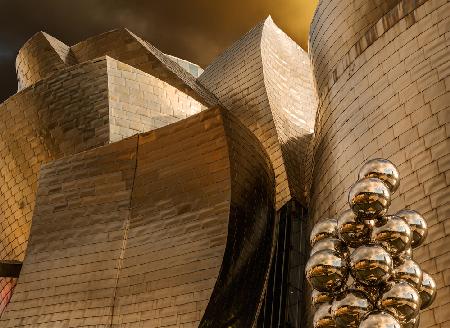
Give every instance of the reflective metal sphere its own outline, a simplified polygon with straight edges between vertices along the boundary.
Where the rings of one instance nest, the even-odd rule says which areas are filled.
[[[364,293],[360,291],[356,290],[348,290],[337,297],[332,303],[331,312],[336,324],[336,327],[343,327],[358,328],[360,323],[362,319],[367,313],[373,309],[373,306]]]
[[[328,219],[323,219],[317,222],[313,228],[311,232],[310,238],[310,242],[311,246],[314,246],[318,241],[326,238],[333,237],[337,238],[338,237],[337,230],[337,220],[335,219],[330,219],[326,218]]]
[[[398,266],[402,264],[408,259],[412,259],[412,248],[410,247],[406,249],[406,250],[395,256],[393,256],[394,263],[394,267]]]
[[[400,281],[401,282],[390,283],[385,290],[378,303],[379,308],[391,314],[402,324],[406,323],[418,315],[420,308],[421,300],[418,291],[408,283]]]
[[[319,291],[314,289],[312,292],[311,298],[312,300],[312,305],[315,307],[317,307],[321,305],[326,303],[331,304],[331,303],[334,299],[334,298],[333,294],[328,293]]]
[[[391,193],[387,185],[382,180],[375,178],[364,178],[359,180],[351,187],[348,200],[350,207],[358,217],[365,218],[372,218],[377,216],[386,214],[388,208],[391,202]]]
[[[337,224],[338,234],[340,239],[341,239],[351,247],[355,248],[369,241],[372,228],[370,224],[366,224],[363,220],[358,220],[354,212],[350,209],[345,211],[338,217]]]
[[[309,258],[305,268],[306,276],[311,286],[319,291],[324,292],[332,293],[340,289],[346,282],[348,275],[348,269],[346,260],[335,252],[328,250],[319,251]]]
[[[330,309],[331,309],[331,305],[329,304],[322,304],[315,313],[314,315],[313,322],[313,327],[316,328],[335,328],[336,326],[333,318],[332,317]]]
[[[315,244],[311,250],[310,255],[311,256],[318,252],[322,250],[329,250],[333,251],[337,253],[341,256],[345,258],[349,257],[349,250],[347,246],[342,240],[335,238],[326,238],[320,240]]]
[[[374,286],[381,284],[389,279],[393,271],[393,260],[389,253],[382,247],[378,245],[369,245],[365,246],[361,246],[354,251],[350,256],[350,265],[352,276],[359,282],[365,285]]]
[[[366,316],[361,323],[359,327],[360,328],[402,328],[399,322],[391,315],[390,314],[383,311],[375,311]]]
[[[396,213],[395,215],[401,217],[409,224],[412,231],[412,241],[411,245],[413,249],[419,246],[423,243],[427,236],[428,230],[427,224],[425,220],[422,215],[417,212],[412,210],[405,209]]]
[[[404,281],[408,283],[415,288],[418,289],[420,288],[422,281],[423,274],[421,268],[416,262],[411,259],[405,259],[401,264],[394,268],[394,272],[392,276],[392,281]]]
[[[423,272],[423,277],[421,285],[419,289],[420,298],[422,302],[421,307],[419,308],[424,309],[430,306],[434,300],[436,296],[436,284],[434,280],[429,274],[424,271]]]
[[[412,237],[412,233],[410,227],[406,221],[401,218],[397,216],[385,216],[382,221],[376,223],[371,235],[371,239],[376,243],[384,247],[392,256],[396,256],[400,254],[409,248],[411,244]]]
[[[380,295],[380,291],[384,288],[384,283],[381,284],[376,286],[370,286],[364,285],[356,281],[354,281],[348,288],[348,290],[357,290],[365,294],[366,297],[372,304],[376,305]]]
[[[403,328],[418,328],[420,324],[420,315],[417,316],[409,321],[407,323],[403,324]]]
[[[392,194],[398,189],[400,183],[400,179],[399,172],[395,165],[391,162],[385,159],[378,159],[380,158],[370,160],[364,164],[359,173],[359,179],[366,178],[377,178],[381,180],[386,183]]]

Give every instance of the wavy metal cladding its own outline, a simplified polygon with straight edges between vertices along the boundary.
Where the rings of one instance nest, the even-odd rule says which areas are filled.
[[[274,178],[269,160],[256,138],[228,112],[225,113],[229,120],[225,122],[225,129],[229,137],[228,142],[232,176],[231,185],[231,201],[227,245],[223,259],[221,270],[207,308],[199,327],[252,327],[255,323],[269,272],[276,224],[275,217],[275,207]]]
[[[25,325],[69,325],[73,327],[172,326],[181,327],[198,325],[207,307],[201,326],[206,327],[250,326],[256,315],[268,272],[274,232],[274,176],[268,157],[253,135],[228,112],[220,108],[214,108],[157,130],[49,163],[41,171],[30,239],[20,278],[10,303],[0,320],[1,327],[17,327]],[[212,314],[215,324],[208,325]]]

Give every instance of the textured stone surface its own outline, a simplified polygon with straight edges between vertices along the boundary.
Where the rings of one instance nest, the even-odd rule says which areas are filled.
[[[151,132],[46,164],[41,172],[30,242],[19,281],[10,304],[0,319],[1,327],[108,327],[112,326],[143,327],[189,327],[198,325],[212,293],[214,299],[223,300],[223,282],[232,290],[239,290],[249,301],[242,303],[230,303],[233,308],[246,315],[238,318],[250,324],[256,315],[270,263],[274,225],[274,179],[269,159],[255,137],[225,110],[219,108],[206,111],[182,121]],[[227,307],[222,302],[208,309],[217,312]],[[221,283],[214,288],[218,276]]]
[[[450,307],[449,279],[445,280],[450,264],[449,233],[450,210],[448,160],[450,151],[449,136],[450,76],[449,55],[449,39],[450,3],[442,0],[386,2],[386,12],[371,11],[372,1],[358,1],[363,11],[352,11],[356,3],[349,1],[331,1],[321,1],[312,25],[310,48],[320,98],[314,140],[314,157],[315,167],[312,181],[311,222],[323,217],[336,215],[347,207],[347,193],[352,183],[356,181],[358,170],[367,159],[381,157],[389,159],[398,166],[401,176],[401,185],[394,197],[390,213],[406,207],[421,212],[427,220],[429,227],[429,235],[425,244],[415,251],[415,258],[425,270],[432,274],[438,285],[438,298],[431,308],[422,312],[421,327],[449,327],[450,321],[442,309]],[[368,28],[349,28],[347,24],[357,21],[361,17],[369,17]],[[348,17],[344,24],[345,15],[341,16],[339,7],[348,8]],[[340,44],[337,49],[329,44]],[[337,24],[335,20],[342,20],[342,24]]]
[[[308,142],[311,137],[317,103],[314,91],[313,78],[307,54],[274,24],[271,18],[269,18],[254,28],[228,49],[209,66],[199,78],[200,82],[211,90],[221,102],[247,126],[260,141],[270,156],[276,175],[277,208],[281,208],[293,195],[305,203],[306,197],[304,183],[306,160],[304,156],[308,148]]]

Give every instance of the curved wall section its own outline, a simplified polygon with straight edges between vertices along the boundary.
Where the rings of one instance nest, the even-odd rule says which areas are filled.
[[[193,327],[198,326],[208,305],[207,313],[218,313],[220,322],[252,323],[256,316],[268,273],[274,233],[274,179],[269,159],[253,135],[225,110],[214,108],[157,130],[48,163],[41,171],[30,241],[17,286],[10,303],[0,320],[1,327],[58,326],[85,327],[89,326],[104,327]],[[228,298],[231,290],[248,299]],[[210,302],[210,298],[221,301],[225,295],[228,303]]]
[[[60,41],[43,32],[38,32],[26,42],[22,48],[20,49],[16,59],[16,68],[18,83],[18,92],[55,72],[66,67],[66,63],[71,66],[76,63],[75,58],[71,55],[69,47]]]
[[[374,33],[375,39],[338,74],[325,77],[333,82],[326,86],[321,83],[321,76],[318,77],[320,100],[317,118],[313,153],[315,166],[312,184],[311,223],[323,217],[336,215],[347,207],[347,194],[352,183],[356,181],[358,170],[367,159],[381,157],[389,159],[399,167],[401,178],[400,189],[395,193],[390,213],[406,207],[419,211],[426,217],[429,227],[429,235],[426,243],[416,251],[415,258],[423,268],[435,277],[438,285],[438,298],[431,309],[425,310],[421,317],[421,327],[447,327],[450,323],[448,308],[450,300],[448,273],[450,269],[450,252],[447,246],[450,241],[450,232],[447,228],[450,222],[449,181],[450,146],[449,141],[450,131],[449,120],[450,90],[449,42],[448,25],[450,13],[450,3],[442,0],[401,1],[375,23],[372,29],[377,29],[382,22],[388,22],[382,33]],[[312,28],[312,35],[320,34],[324,25],[337,30],[332,20],[340,11],[315,19]],[[311,44],[311,56],[330,58],[336,55],[331,47],[323,49],[316,42]],[[322,1],[318,8],[326,7],[335,1]],[[344,37],[344,41],[357,39],[356,33]],[[345,62],[345,56],[336,59]],[[320,67],[315,66],[316,75]]]
[[[306,204],[304,185],[301,181],[305,175],[302,163],[307,160],[302,157],[308,147],[317,103],[315,96],[311,69],[305,52],[273,23],[272,19],[269,17],[236,42],[211,64],[205,70],[198,80],[210,90],[258,139],[269,155],[275,171],[276,183],[276,205],[279,209],[294,196]]]
[[[311,50],[311,59],[314,65],[314,72],[319,87],[323,88],[324,83],[326,84],[330,78],[333,70],[337,69],[338,64],[341,60],[355,45],[378,20],[382,17],[400,1],[396,0],[365,0],[359,1],[343,0],[331,0],[327,1],[319,1],[312,21],[309,39],[309,47]],[[351,53],[352,59],[349,58],[350,62],[354,60],[358,49],[354,49],[356,54]]]

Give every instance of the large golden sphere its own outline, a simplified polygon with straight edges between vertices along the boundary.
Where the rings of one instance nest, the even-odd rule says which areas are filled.
[[[393,282],[388,284],[378,303],[379,308],[391,314],[402,324],[406,323],[417,316],[419,312],[421,301],[418,291],[408,283],[400,281],[401,282]]]
[[[382,246],[393,256],[397,256],[399,255],[410,247],[412,238],[412,233],[409,225],[406,221],[401,218],[397,216],[386,216],[376,223],[371,235],[371,239],[376,243]]]
[[[415,261],[411,259],[405,259],[402,263],[394,268],[394,272],[392,278],[393,281],[404,281],[408,283],[415,288],[419,290],[420,286],[421,286],[423,274],[421,269],[419,265]]]
[[[336,324],[336,327],[341,328],[349,327],[352,328],[358,328],[360,323],[362,319],[367,313],[373,309],[373,306],[364,293],[360,291],[356,290],[349,290],[339,295],[332,303],[331,312]]]
[[[418,328],[420,324],[420,314],[414,318],[407,322],[408,323],[403,324],[403,328]]]
[[[376,286],[370,286],[364,285],[354,280],[351,284],[347,284],[349,285],[348,290],[357,290],[365,294],[366,298],[373,304],[376,305],[380,295],[380,292],[384,286],[384,283]],[[347,280],[350,280],[350,276],[349,279]]]
[[[359,220],[355,214],[350,208],[338,216],[337,222],[337,226],[339,238],[341,239],[351,247],[355,248],[363,244],[367,243],[370,239],[370,234],[373,227],[369,224],[365,224],[364,220]]]
[[[310,256],[311,256],[318,252],[322,250],[329,250],[333,251],[337,253],[341,256],[345,258],[347,258],[349,254],[349,250],[346,244],[341,240],[337,238],[327,238],[319,240],[311,249]]]
[[[348,275],[348,267],[345,259],[335,252],[328,250],[322,250],[311,256],[307,262],[305,270],[307,279],[313,288],[319,291],[331,293],[338,291],[346,282]]]
[[[313,322],[313,327],[316,328],[335,328],[336,326],[331,314],[331,305],[329,304],[321,304],[317,310],[314,315]]]
[[[394,214],[402,218],[409,224],[412,231],[412,240],[411,244],[412,248],[416,248],[422,244],[426,238],[428,233],[428,229],[427,224],[425,220],[422,215],[413,210],[405,209]]]
[[[400,179],[399,172],[395,165],[391,162],[385,159],[378,159],[380,158],[370,160],[364,164],[359,173],[359,179],[366,178],[377,178],[381,180],[386,183],[392,194],[398,189],[400,183]]]
[[[311,297],[312,301],[312,305],[315,307],[317,307],[321,305],[326,303],[331,304],[331,303],[334,299],[334,295],[329,293],[323,292],[321,292],[315,289],[313,289]]]
[[[434,300],[436,296],[436,284],[434,280],[429,274],[424,271],[423,272],[423,277],[421,285],[419,288],[419,292],[421,301],[421,309],[424,309],[430,306]]]
[[[386,312],[382,311],[374,311],[365,317],[361,323],[359,327],[360,328],[402,328],[400,324],[393,316]]]
[[[333,237],[337,238],[338,237],[337,230],[337,220],[335,219],[330,219],[326,218],[321,220],[316,223],[311,232],[310,237],[310,242],[311,246],[314,246],[318,241],[326,238]]]
[[[350,190],[348,199],[350,207],[357,216],[363,218],[372,218],[386,214],[386,213],[391,202],[391,193],[387,185],[382,180],[375,178],[362,178],[353,185]]]
[[[359,282],[365,285],[371,286],[375,286],[387,281],[390,277],[393,271],[393,260],[389,253],[382,247],[378,245],[364,245],[354,250],[350,257],[350,265],[352,276]]]

